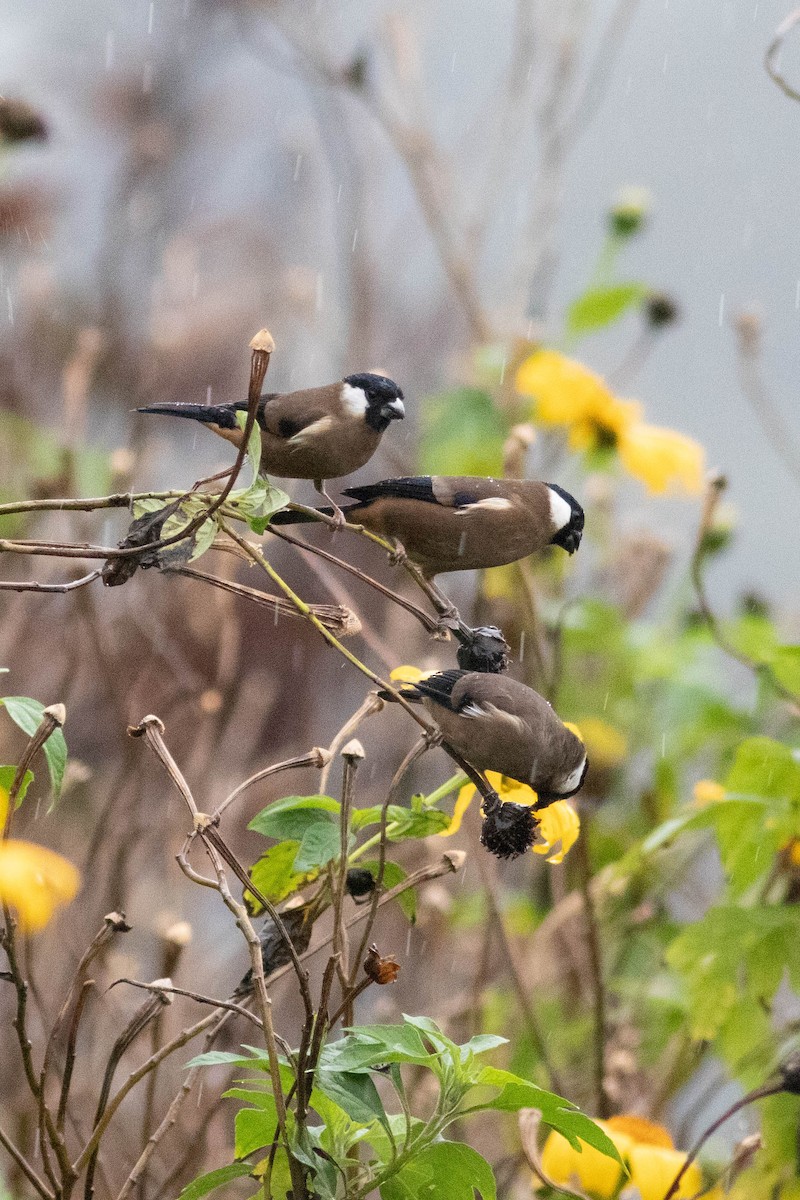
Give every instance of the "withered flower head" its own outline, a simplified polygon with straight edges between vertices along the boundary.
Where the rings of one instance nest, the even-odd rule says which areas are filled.
[[[356,903],[363,903],[375,891],[375,880],[370,870],[363,868],[352,868],[347,871],[346,880],[346,890]]]
[[[644,304],[644,311],[648,324],[653,328],[659,328],[677,321],[680,316],[680,310],[676,301],[667,293],[652,292],[646,298]]]
[[[495,804],[488,800],[484,800],[482,811],[484,816],[480,839],[482,845],[498,858],[505,859],[514,859],[531,849],[535,837],[536,821],[530,808],[512,801],[501,802],[498,797]]]
[[[509,647],[500,629],[495,626],[485,626],[469,630],[468,633],[457,630],[455,635],[461,643],[457,652],[457,659],[459,667],[464,670],[486,673],[502,673],[508,669],[509,661]]]
[[[395,982],[400,972],[400,964],[392,957],[381,957],[376,944],[372,944],[369,948],[363,965],[365,974],[374,982],[380,985],[385,985]]]
[[[5,143],[15,143],[30,140],[45,140],[48,133],[47,125],[38,112],[24,101],[0,98],[0,135]]]

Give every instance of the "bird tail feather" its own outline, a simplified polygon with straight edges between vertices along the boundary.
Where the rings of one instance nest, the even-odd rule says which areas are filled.
[[[187,418],[214,425],[224,429],[236,429],[238,426],[234,407],[225,405],[205,405],[190,403],[160,403],[137,409],[141,413],[176,416]]]

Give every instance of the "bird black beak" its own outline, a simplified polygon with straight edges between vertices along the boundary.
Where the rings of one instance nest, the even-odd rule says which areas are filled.
[[[405,417],[405,408],[401,399],[395,399],[382,406],[380,413],[383,418],[387,420],[402,419]]]
[[[581,531],[571,530],[565,536],[562,544],[564,549],[571,555],[577,551],[580,545],[582,536]]]

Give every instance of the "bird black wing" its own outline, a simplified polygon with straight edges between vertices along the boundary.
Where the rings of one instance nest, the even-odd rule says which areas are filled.
[[[452,693],[459,680],[470,672],[453,669],[436,673],[411,685],[418,695],[427,697],[453,711],[457,711],[452,700]]]
[[[434,493],[432,477],[422,477],[403,477],[381,481],[374,484],[362,485],[342,489],[343,494],[352,497],[364,505],[384,497],[411,499],[434,503],[440,503]]]
[[[382,498],[394,498],[421,501],[452,509],[461,509],[494,498],[505,498],[506,492],[502,481],[481,477],[469,477],[424,476],[420,477],[403,477],[381,481],[377,483],[343,489],[344,494],[353,497],[364,506]]]

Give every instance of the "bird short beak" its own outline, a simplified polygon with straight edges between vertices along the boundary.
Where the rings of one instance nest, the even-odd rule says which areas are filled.
[[[405,416],[405,409],[403,403],[400,399],[395,399],[381,407],[381,415],[385,418],[390,420],[397,419],[403,419]]]
[[[571,555],[577,551],[581,542],[582,534],[580,531],[572,530],[566,537],[563,544],[566,551]]]

